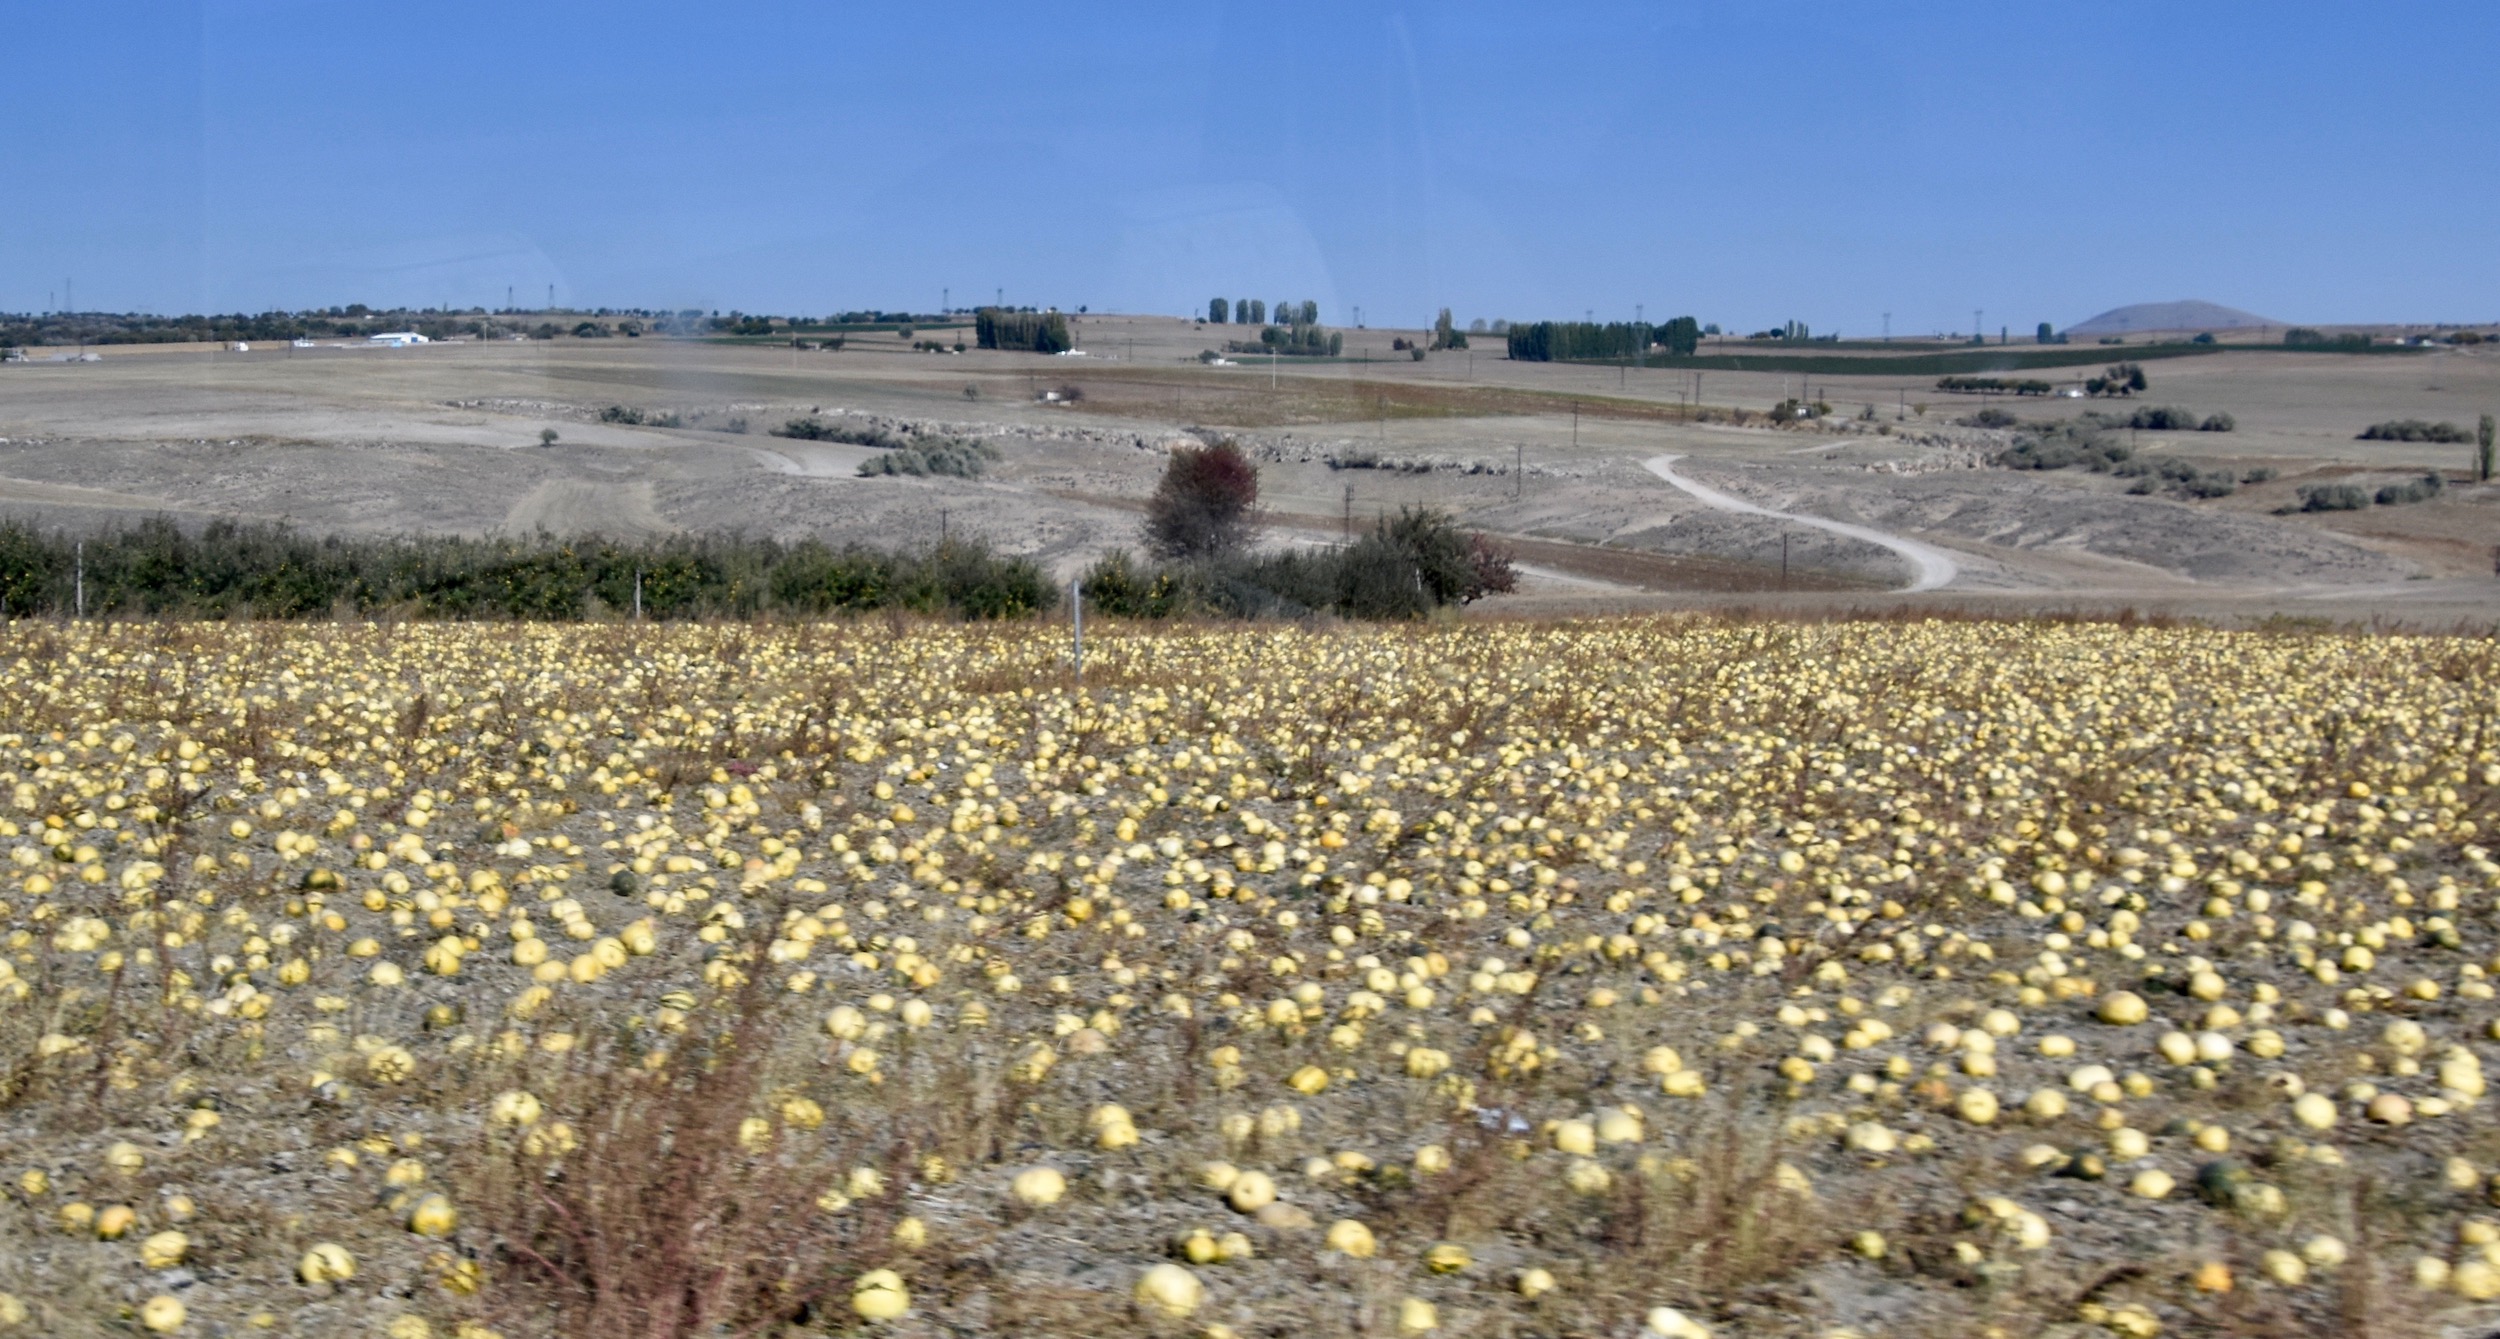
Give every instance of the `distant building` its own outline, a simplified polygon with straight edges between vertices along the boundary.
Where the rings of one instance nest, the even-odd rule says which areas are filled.
[[[368,336],[367,344],[386,347],[404,347],[432,342],[428,337],[413,331],[379,333]]]

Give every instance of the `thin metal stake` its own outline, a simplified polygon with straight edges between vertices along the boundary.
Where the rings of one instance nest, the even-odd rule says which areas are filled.
[[[84,602],[83,591],[83,538],[77,542],[75,549],[74,604],[74,617],[82,619]]]
[[[1072,616],[1073,658],[1075,677],[1081,684],[1084,658],[1082,601],[1082,577],[1071,579],[1070,592]]]

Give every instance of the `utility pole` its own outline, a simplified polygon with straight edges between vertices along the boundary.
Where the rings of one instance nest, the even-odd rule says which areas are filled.
[[[1889,343],[1889,325],[1891,313],[1888,311],[1883,312],[1883,342]]]
[[[1576,399],[1571,402],[1571,414],[1572,445],[1576,449],[1578,442],[1578,423],[1579,413]]]
[[[1782,533],[1782,556],[1781,565],[1780,588],[1784,593],[1788,588],[1789,582],[1790,550],[1790,534]]]
[[[1514,473],[1514,502],[1522,500],[1524,492],[1524,443],[1514,443],[1515,456]]]
[[[941,548],[947,544],[949,537],[949,511],[945,508],[941,508]]]
[[[554,286],[551,282],[548,286],[548,292],[546,310],[552,312],[554,308]]]
[[[942,293],[941,316],[951,312],[951,288],[942,287]]]
[[[1351,544],[1351,505],[1354,491],[1352,483],[1347,483],[1344,488],[1343,501],[1343,536],[1346,543]]]
[[[1973,336],[1973,341],[1984,344],[1984,335],[1982,331],[1982,318],[1984,314],[1983,309],[1974,309]]]

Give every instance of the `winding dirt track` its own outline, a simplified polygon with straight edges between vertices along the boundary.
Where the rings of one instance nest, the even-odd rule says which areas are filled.
[[[1913,593],[1941,589],[1959,574],[1958,562],[1944,549],[1860,525],[1765,508],[1686,479],[1670,468],[1680,455],[1663,455],[1644,461],[1645,469],[1713,509],[1780,519],[1876,544],[1904,558],[1912,567],[1912,582],[1902,590]]]

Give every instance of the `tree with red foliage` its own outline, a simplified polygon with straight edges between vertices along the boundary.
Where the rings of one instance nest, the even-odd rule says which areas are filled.
[[[1233,440],[1225,439],[1205,447],[1183,447],[1173,452],[1148,508],[1145,526],[1148,545],[1159,556],[1178,559],[1197,559],[1219,556],[1245,545],[1254,536],[1259,470]]]

